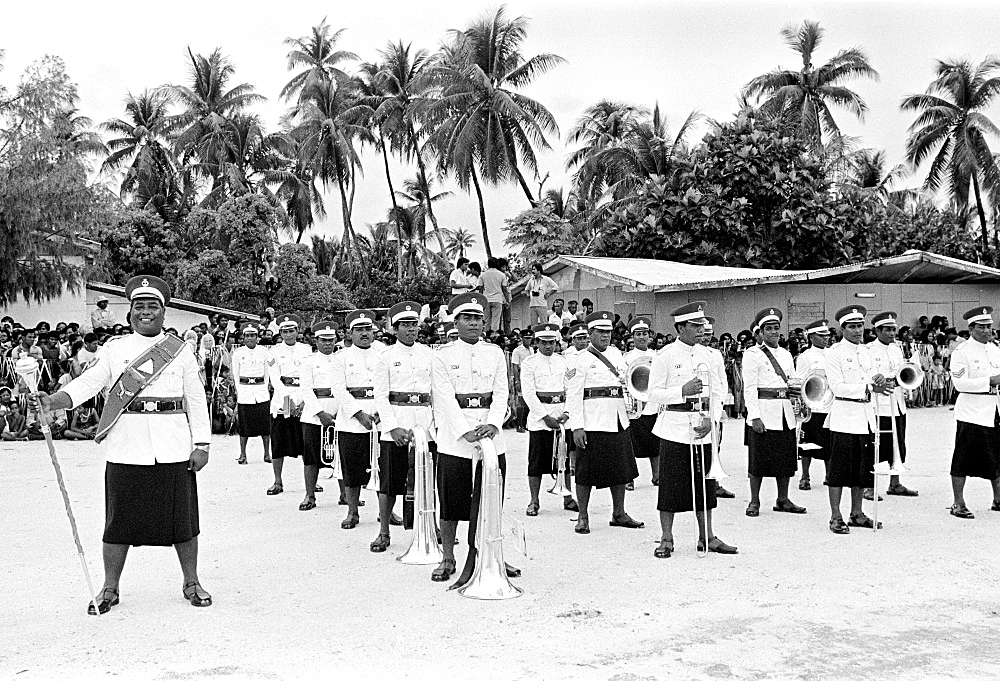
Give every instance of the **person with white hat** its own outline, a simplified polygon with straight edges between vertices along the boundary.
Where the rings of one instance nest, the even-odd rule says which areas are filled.
[[[409,449],[414,427],[422,428],[428,440],[429,449],[436,454],[435,435],[431,399],[433,350],[417,341],[419,330],[419,302],[403,301],[389,308],[387,315],[389,323],[396,337],[396,342],[380,353],[374,373],[375,406],[381,419],[381,437],[379,461],[380,488],[378,492],[380,527],[379,534],[369,547],[372,552],[384,552],[390,545],[390,524],[392,510],[397,497],[406,495],[410,470]]]
[[[812,459],[820,459],[827,468],[830,454],[829,439],[829,429],[825,426],[829,413],[813,409],[811,418],[801,425],[802,437],[802,445],[800,451],[802,472],[798,488],[804,491],[811,490],[810,468]],[[795,377],[804,381],[811,373],[818,372],[826,376],[825,356],[831,340],[831,334],[827,319],[822,319],[810,323],[805,329],[805,334],[811,345],[796,357]]]
[[[1000,511],[1000,398],[997,394],[1000,389],[1000,349],[993,341],[993,307],[979,306],[965,313],[962,318],[969,324],[970,338],[955,349],[951,357],[950,370],[954,388],[959,393],[955,407],[956,431],[955,446],[950,470],[954,500],[950,511],[953,516],[965,519],[975,518],[966,503],[964,491],[967,477],[985,478],[991,482],[993,496],[992,511]]]
[[[281,342],[271,347],[268,372],[273,392],[270,409],[271,425],[273,484],[267,491],[267,495],[277,495],[283,492],[283,465],[285,457],[296,458],[302,457],[303,447],[301,423],[300,419],[303,403],[300,393],[300,367],[303,361],[312,355],[312,349],[308,344],[297,342],[303,319],[295,314],[280,314],[275,321],[279,330]]]
[[[112,328],[116,323],[116,319],[114,313],[108,309],[109,303],[109,298],[103,294],[99,294],[96,299],[96,308],[91,313],[90,317],[91,325],[91,329],[94,330],[101,328]]]
[[[571,345],[562,352],[563,356],[570,362],[575,361],[575,357],[585,350],[589,344],[589,333],[585,322],[580,321],[571,325],[569,331],[569,337]],[[567,367],[571,369],[572,365]]]
[[[876,372],[884,376],[892,386],[892,392],[887,395],[876,395],[875,399],[880,422],[879,426],[882,431],[879,454],[881,461],[892,464],[894,451],[898,447],[901,462],[905,464],[907,456],[906,437],[907,425],[904,389],[896,383],[896,375],[905,362],[901,347],[895,340],[898,328],[896,312],[886,311],[873,316],[872,325],[876,335],[876,339],[867,344],[873,359]],[[918,496],[918,492],[901,485],[899,475],[890,475],[887,495],[911,497]],[[894,420],[898,440],[894,444],[892,433],[892,423],[890,419]],[[866,489],[865,498],[871,500],[874,492]]]
[[[183,595],[193,606],[211,606],[213,597],[201,586],[197,573],[199,518],[196,473],[208,464],[211,435],[205,390],[199,378],[198,363],[189,346],[173,335],[162,333],[166,307],[170,299],[169,286],[160,278],[140,274],[127,282],[124,293],[130,302],[130,324],[135,332],[110,340],[98,350],[94,363],[81,375],[51,396],[37,394],[41,407],[48,410],[71,409],[107,390],[107,399],[94,440],[106,442],[104,559],[105,581],[95,601],[98,611],[103,614],[119,603],[119,582],[130,546],[174,546],[184,576]],[[91,603],[87,612],[97,615]]]
[[[634,456],[638,459],[644,458],[649,460],[651,469],[651,482],[653,486],[658,485],[659,475],[659,456],[660,442],[652,431],[657,419],[658,407],[647,403],[638,403],[636,414],[630,414],[630,423],[629,428]],[[622,355],[627,368],[635,362],[642,357],[654,358],[657,353],[648,346],[651,340],[651,322],[648,317],[638,316],[629,321],[628,328],[635,347]],[[634,488],[633,483],[627,486],[628,491]]]
[[[830,457],[828,467],[828,489],[831,509],[830,530],[836,534],[848,534],[851,527],[874,529],[874,521],[863,513],[863,489],[874,487],[874,439],[877,428],[871,397],[873,393],[887,395],[892,393],[892,385],[876,369],[870,350],[862,343],[867,309],[859,305],[850,305],[839,310],[834,317],[842,329],[843,340],[825,353],[827,375],[829,386],[835,397],[828,421],[830,433]],[[840,509],[843,487],[851,488],[851,508],[849,522],[845,523]]]
[[[304,471],[305,497],[299,506],[299,511],[309,511],[316,507],[315,495],[319,470],[322,464],[323,449],[326,444],[323,435],[324,428],[330,428],[334,426],[337,403],[333,393],[334,355],[339,325],[331,320],[323,320],[312,326],[313,335],[316,339],[317,351],[304,359],[299,366],[300,380],[300,394],[303,404],[300,420],[303,447],[302,454]],[[342,495],[344,496],[343,481],[339,480]]]
[[[377,443],[379,436],[379,417],[374,394],[374,374],[380,356],[386,349],[385,345],[374,340],[374,313],[366,308],[348,313],[345,322],[351,345],[333,355],[332,366],[332,391],[338,407],[336,419],[341,466],[349,514],[341,524],[342,529],[354,529],[360,522],[359,510],[361,488],[369,484],[372,474],[370,457],[373,438]]]
[[[232,352],[232,377],[236,391],[238,416],[237,425],[240,442],[240,455],[236,462],[240,464],[247,464],[246,448],[250,438],[260,437],[263,443],[264,461],[270,464],[270,382],[268,368],[270,357],[268,350],[258,344],[259,336],[258,328],[250,323],[246,323],[241,330],[243,344]]]
[[[745,512],[748,517],[758,517],[760,512],[760,494],[763,478],[772,477],[776,478],[777,496],[773,511],[804,515],[806,509],[793,503],[788,496],[789,481],[797,472],[796,420],[788,393],[788,377],[794,373],[794,362],[789,352],[778,345],[782,312],[775,308],[767,308],[757,313],[752,327],[754,332],[760,334],[761,344],[746,350],[743,357],[742,373],[747,414],[746,443],[748,447],[751,500]]]

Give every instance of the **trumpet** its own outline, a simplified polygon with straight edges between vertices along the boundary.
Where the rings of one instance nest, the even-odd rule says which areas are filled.
[[[629,419],[637,417],[642,411],[648,399],[649,383],[652,361],[652,357],[642,355],[629,364],[624,377],[626,409]]]
[[[561,425],[559,429],[554,431],[553,446],[553,456],[554,468],[556,469],[555,482],[552,488],[548,490],[549,493],[564,497],[571,497],[572,493],[565,484],[566,471],[568,460],[566,433],[564,428]]]
[[[459,589],[461,596],[479,600],[504,600],[518,597],[523,593],[521,589],[511,584],[507,575],[503,552],[502,515],[502,484],[498,456],[494,443],[488,438],[477,442],[482,456],[482,488],[478,517],[472,521],[477,523],[476,540],[478,550],[473,574],[468,583]]]
[[[419,426],[414,426],[411,430],[411,436],[409,452],[414,478],[412,494],[409,488],[404,499],[404,527],[413,530],[410,546],[405,553],[397,558],[399,562],[412,565],[429,565],[441,562],[443,554],[437,540],[435,477],[433,457],[428,445],[427,433]]]

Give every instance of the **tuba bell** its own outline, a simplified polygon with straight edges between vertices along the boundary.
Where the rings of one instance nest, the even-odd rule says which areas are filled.
[[[440,563],[444,556],[437,540],[435,481],[435,474],[432,454],[429,449],[426,432],[419,426],[415,426],[411,429],[410,454],[413,458],[414,476],[414,490],[413,498],[404,498],[404,510],[409,503],[413,509],[413,519],[411,543],[407,551],[396,559],[401,563],[413,565],[430,565]],[[404,512],[404,519],[410,514]]]
[[[502,486],[498,455],[494,444],[489,438],[477,442],[482,454],[482,490],[477,523],[476,542],[478,546],[474,571],[468,583],[458,590],[463,597],[479,600],[504,600],[518,597],[523,593],[521,589],[511,584],[507,575],[503,552],[502,509]]]
[[[625,389],[626,410],[630,419],[639,415],[648,399],[649,380],[652,362],[652,357],[646,356],[641,356],[632,361],[627,368],[624,379]]]

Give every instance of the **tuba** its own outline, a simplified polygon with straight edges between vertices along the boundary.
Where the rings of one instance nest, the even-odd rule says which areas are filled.
[[[825,412],[831,407],[834,397],[824,373],[820,370],[814,368],[804,379],[792,378],[788,379],[788,394],[791,401],[797,424],[804,423],[810,419],[813,410]]]
[[[640,414],[645,404],[648,400],[649,380],[652,362],[652,357],[642,355],[631,362],[626,371],[624,380],[625,386],[625,392],[626,410],[630,419],[634,418]]]
[[[419,426],[415,426],[411,429],[410,454],[414,476],[413,497],[408,492],[404,500],[404,525],[411,517],[413,531],[410,545],[407,551],[396,559],[402,563],[412,565],[430,565],[440,563],[444,556],[437,540],[435,481],[435,473],[432,453],[429,448],[426,432]],[[407,506],[412,509],[412,513],[407,512]]]
[[[489,438],[477,442],[482,455],[482,483],[481,498],[477,522],[476,538],[478,546],[474,571],[468,583],[458,590],[463,597],[479,600],[504,600],[518,597],[523,593],[521,589],[511,584],[508,578],[503,553],[502,512],[502,484],[498,455],[494,444]]]

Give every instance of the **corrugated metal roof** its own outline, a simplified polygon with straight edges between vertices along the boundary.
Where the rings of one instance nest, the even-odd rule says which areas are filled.
[[[613,278],[621,283],[639,290],[651,290],[666,286],[696,286],[710,282],[734,280],[754,280],[764,277],[785,275],[799,272],[793,271],[696,265],[663,260],[572,256],[561,256],[557,259],[564,265],[571,264],[597,275]]]

